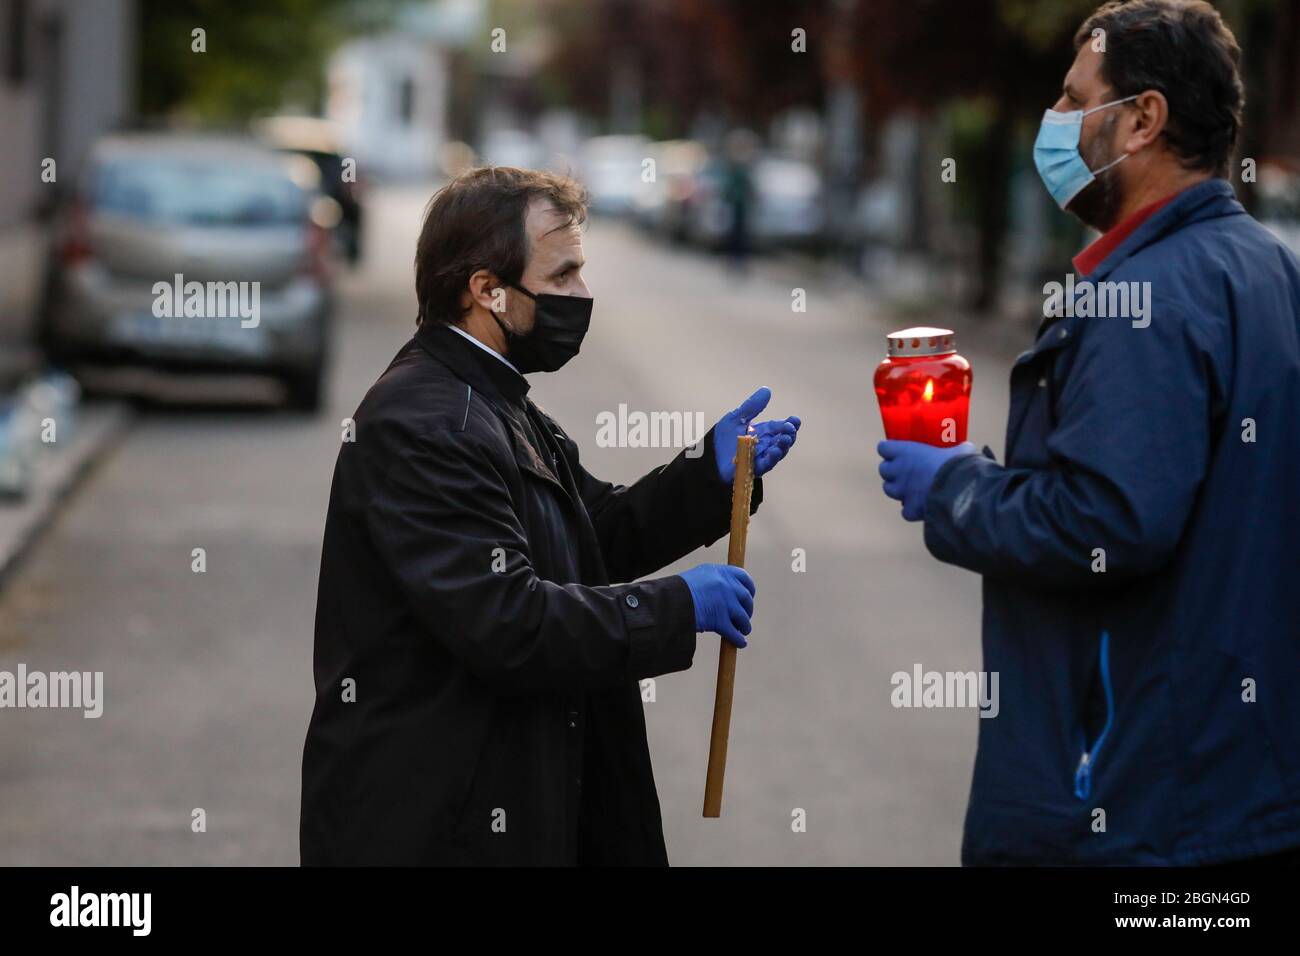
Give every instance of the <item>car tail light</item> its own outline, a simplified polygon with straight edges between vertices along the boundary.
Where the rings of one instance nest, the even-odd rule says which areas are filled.
[[[332,280],[332,271],[330,257],[331,234],[328,230],[314,222],[309,220],[306,226],[306,254],[303,262],[302,273],[326,284]]]
[[[61,259],[65,265],[72,266],[93,258],[94,250],[90,240],[88,211],[84,203],[76,202],[70,206],[64,226],[64,230],[59,249]]]

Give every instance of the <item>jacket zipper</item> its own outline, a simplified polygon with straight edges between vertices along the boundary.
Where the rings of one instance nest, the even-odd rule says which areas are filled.
[[[1109,662],[1109,631],[1103,631],[1100,639],[1099,664],[1106,707],[1106,718],[1102,729],[1090,750],[1084,737],[1081,757],[1075,773],[1074,784],[1074,795],[1081,800],[1087,800],[1091,792],[1092,777],[1098,757],[1112,726],[1114,710],[1113,692],[1110,675]]]

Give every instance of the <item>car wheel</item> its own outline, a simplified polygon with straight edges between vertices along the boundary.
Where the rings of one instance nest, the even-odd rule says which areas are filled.
[[[324,369],[323,365],[304,370],[299,370],[288,373],[282,378],[287,392],[287,406],[294,410],[305,412],[317,412],[321,408],[323,392]]]
[[[35,333],[36,344],[43,352],[48,362],[55,365],[64,365],[67,357],[65,348],[61,345],[55,328],[54,315],[57,304],[57,281],[52,271],[47,269],[37,309],[37,317]]]

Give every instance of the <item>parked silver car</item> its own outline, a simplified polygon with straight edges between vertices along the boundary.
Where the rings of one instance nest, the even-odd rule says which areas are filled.
[[[761,249],[813,245],[821,238],[824,226],[823,187],[820,175],[809,162],[762,154],[754,161],[750,170],[754,193],[749,226],[753,242]],[[713,159],[700,172],[688,206],[686,221],[686,235],[690,241],[707,248],[716,248],[723,242],[732,226],[732,211],[724,197],[727,175],[726,165],[721,159]]]
[[[649,154],[650,141],[642,135],[619,135],[596,136],[586,141],[582,149],[577,174],[588,192],[591,210],[597,214],[619,216],[632,212],[633,202],[643,180],[644,163]]]
[[[676,241],[686,241],[689,206],[708,161],[708,152],[704,144],[691,140],[674,140],[654,143],[646,149],[646,155],[655,160],[655,176],[648,181],[642,176],[632,204],[633,219],[642,227],[656,235]]]
[[[75,369],[88,365],[136,365],[179,370],[224,370],[268,373],[284,380],[291,406],[311,410],[319,406],[327,345],[332,271],[328,200],[317,192],[319,172],[307,159],[277,153],[243,140],[168,134],[135,134],[109,137],[96,144],[78,186],[57,213],[47,277],[41,338],[53,362]]]

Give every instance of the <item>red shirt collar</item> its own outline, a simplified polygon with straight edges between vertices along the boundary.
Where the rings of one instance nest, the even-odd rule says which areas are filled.
[[[1180,193],[1173,193],[1163,199],[1141,208],[1100,236],[1072,259],[1077,275],[1086,276],[1090,274],[1133,232],[1144,222],[1176,197]]]

